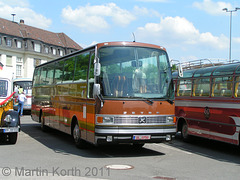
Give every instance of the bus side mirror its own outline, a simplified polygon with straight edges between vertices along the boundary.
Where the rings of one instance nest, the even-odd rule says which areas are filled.
[[[181,63],[179,63],[178,68],[178,73],[179,77],[183,77],[183,71]]]
[[[100,95],[100,84],[94,84],[93,89],[93,97]]]
[[[95,76],[99,76],[101,71],[101,64],[99,63],[95,63],[94,66],[94,74]]]

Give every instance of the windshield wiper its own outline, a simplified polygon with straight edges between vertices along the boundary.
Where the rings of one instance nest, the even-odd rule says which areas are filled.
[[[139,99],[139,98],[145,102],[149,105],[151,105],[155,102],[147,98],[143,98],[131,96],[126,97],[129,98]]]
[[[145,98],[143,98],[143,101],[147,103],[148,105],[152,105],[154,102],[152,100]]]
[[[165,100],[170,103],[171,105],[175,102],[173,100],[167,99]]]

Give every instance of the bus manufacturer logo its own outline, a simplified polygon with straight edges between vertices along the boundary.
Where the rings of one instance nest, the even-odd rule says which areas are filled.
[[[141,117],[143,116],[139,117],[138,118],[138,123],[141,124],[145,124],[146,122],[146,117]]]
[[[209,107],[206,106],[204,110],[204,115],[206,119],[209,119],[210,117],[210,111]]]

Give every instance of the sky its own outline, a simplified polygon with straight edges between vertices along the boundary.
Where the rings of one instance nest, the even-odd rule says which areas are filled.
[[[57,33],[63,32],[84,48],[96,43],[114,41],[133,41],[135,36],[136,42],[142,42],[154,44],[162,46],[166,48],[170,59],[179,60],[183,62],[200,59],[212,59],[229,60],[230,44],[230,13],[221,9],[226,8],[230,11],[240,6],[240,0],[141,0],[6,0],[0,0],[0,17],[9,20],[14,20],[11,14],[15,14],[14,21],[18,22],[23,19],[25,24]],[[231,51],[231,60],[240,60],[240,10],[232,12]]]

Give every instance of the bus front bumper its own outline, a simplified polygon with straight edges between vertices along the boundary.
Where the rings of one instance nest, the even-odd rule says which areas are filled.
[[[95,129],[95,144],[118,143],[158,143],[167,141],[171,141],[173,136],[176,134],[176,126],[172,126],[154,127],[114,127],[116,128],[110,127],[102,127],[96,126]]]

